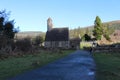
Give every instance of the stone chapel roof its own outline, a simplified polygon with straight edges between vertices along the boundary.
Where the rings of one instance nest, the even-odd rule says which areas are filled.
[[[69,32],[68,28],[55,28],[51,29],[51,30],[46,32],[45,42],[46,41],[68,41],[69,39]]]

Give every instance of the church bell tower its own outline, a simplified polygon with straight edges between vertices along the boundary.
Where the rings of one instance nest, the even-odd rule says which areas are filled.
[[[52,19],[49,17],[47,20],[47,31],[49,31],[53,28]]]

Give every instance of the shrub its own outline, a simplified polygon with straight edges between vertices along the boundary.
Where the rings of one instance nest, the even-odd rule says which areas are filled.
[[[0,35],[0,58],[9,57],[7,56],[11,55],[15,47],[14,42],[14,40],[12,39],[10,39],[2,35]]]
[[[43,42],[44,41],[42,36],[36,36],[33,41],[34,45],[39,46],[40,44],[40,47]]]
[[[90,41],[91,39],[91,37],[87,34],[85,34],[82,38],[83,41]]]
[[[11,46],[7,46],[5,47],[0,49],[0,59],[3,59],[9,57],[10,54],[8,54],[12,52]]]
[[[108,36],[107,34],[103,36],[107,39],[106,40],[110,41],[111,37],[110,39],[109,35]]]
[[[77,46],[79,46],[81,40],[79,40],[81,39],[77,37],[75,38],[70,39],[70,45],[72,49],[76,49]]]
[[[23,39],[17,40],[15,44],[16,48],[21,51],[26,52],[27,52],[31,51],[32,47],[31,41],[30,38],[25,38]]]

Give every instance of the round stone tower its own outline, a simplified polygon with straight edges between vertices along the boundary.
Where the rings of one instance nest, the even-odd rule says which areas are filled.
[[[49,17],[47,20],[47,31],[49,31],[53,28],[52,19]]]

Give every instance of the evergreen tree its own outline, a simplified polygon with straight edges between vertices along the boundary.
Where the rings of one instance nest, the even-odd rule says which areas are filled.
[[[90,41],[91,39],[91,37],[87,34],[85,34],[84,37],[85,37],[85,41]]]
[[[16,32],[17,32],[14,27],[14,20],[8,21],[8,12],[7,14],[5,10],[2,11],[0,11],[0,36],[3,36],[8,38],[13,39]]]
[[[101,40],[102,35],[103,31],[102,33],[103,30],[102,27],[102,23],[100,17],[99,19],[99,15],[98,17],[97,15],[94,23],[94,27],[93,34],[97,40]]]

